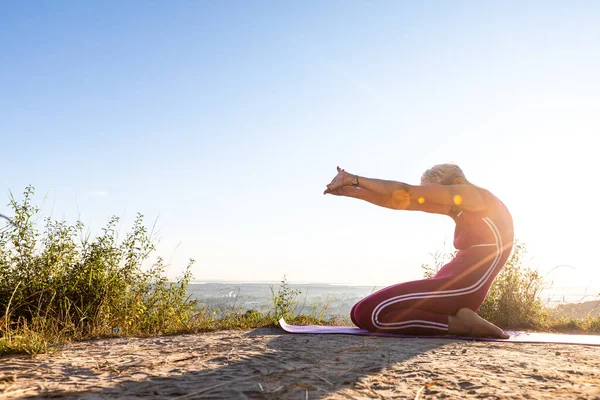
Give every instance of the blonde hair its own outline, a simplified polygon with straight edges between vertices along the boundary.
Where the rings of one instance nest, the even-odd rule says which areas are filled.
[[[466,184],[467,180],[461,168],[457,164],[451,163],[445,163],[436,165],[429,169],[424,172],[421,178],[421,184],[440,184],[447,185],[454,184],[455,178],[462,178]]]

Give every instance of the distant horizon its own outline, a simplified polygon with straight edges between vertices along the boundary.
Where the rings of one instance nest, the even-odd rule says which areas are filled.
[[[320,285],[337,286],[360,287],[383,287],[397,283],[398,282],[391,282],[387,284],[358,284],[338,282],[329,282],[307,281],[294,281],[286,280],[286,283],[292,285]],[[193,280],[189,282],[192,284],[215,283],[238,284],[280,284],[282,280],[276,281],[230,280],[220,280]],[[586,290],[600,290],[600,286],[559,286],[552,285],[542,290],[553,289],[563,289]],[[598,294],[600,297],[600,292]]]
[[[267,280],[255,280],[257,281],[249,280],[222,280],[217,279],[213,280],[193,280],[189,282],[194,284],[211,283],[217,283],[240,284],[280,284],[281,280],[277,281],[275,280],[271,281]],[[286,280],[286,283],[294,285],[298,284],[307,285],[319,285],[342,286],[360,287],[377,286],[383,286],[381,285],[356,284],[329,282],[303,281],[292,281]]]

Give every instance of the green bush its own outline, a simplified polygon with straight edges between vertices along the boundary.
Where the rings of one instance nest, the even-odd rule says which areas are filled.
[[[187,288],[192,278],[191,269],[194,261],[190,260],[184,273],[173,283],[165,277],[165,265],[162,258],[158,257],[148,265],[150,257],[155,250],[152,235],[143,224],[143,216],[138,214],[131,231],[121,242],[117,240],[116,226],[120,219],[112,217],[97,238],[93,239],[83,233],[84,225],[80,221],[71,226],[66,222],[46,219],[43,233],[38,232],[35,222],[40,210],[32,204],[34,187],[27,187],[21,203],[11,196],[10,205],[14,213],[12,224],[0,230],[0,355],[9,352],[24,352],[32,354],[44,352],[56,344],[66,340],[118,335],[152,335],[186,333],[226,329],[246,329],[264,326],[275,326],[281,316],[294,320],[299,291],[291,289],[284,278],[278,290],[271,288],[273,309],[265,313],[254,310],[244,312],[234,305],[226,310],[198,306],[197,301],[190,299]],[[326,325],[324,310],[318,311],[313,307],[313,315],[300,315],[302,322]]]
[[[170,334],[189,330],[196,305],[188,296],[187,286],[191,278],[192,259],[183,274],[175,283],[169,282],[164,275],[165,264],[159,256],[149,268],[141,267],[155,249],[143,221],[143,216],[138,214],[132,230],[121,243],[117,243],[115,227],[119,218],[111,218],[99,237],[92,241],[82,234],[84,225],[79,222],[72,226],[63,221],[46,220],[43,235],[38,232],[33,221],[40,210],[31,203],[34,192],[32,186],[25,189],[23,201],[19,203],[12,196],[10,204],[14,210],[13,226],[0,233],[0,333],[5,347],[23,330],[49,334],[53,337],[79,338],[111,335],[115,327],[119,333],[140,335],[151,334]]]
[[[478,312],[481,317],[497,325],[513,329],[524,329],[541,328],[547,324],[548,312],[541,299],[541,291],[545,288],[546,284],[543,276],[535,269],[526,265],[523,261],[527,251],[524,244],[516,242],[512,252],[507,262],[492,284],[487,297]]]
[[[327,315],[332,299],[329,295],[324,302],[316,302],[312,304],[306,304],[306,296],[301,305],[297,298],[303,293],[300,290],[291,288],[287,282],[285,275],[277,291],[271,286],[271,297],[273,308],[267,315],[272,316],[272,320],[275,326],[281,317],[285,318],[287,323],[300,324],[324,324],[328,325],[335,324],[350,324],[349,318],[342,316],[333,316],[328,318]]]
[[[277,291],[271,286],[270,288],[272,296],[273,308],[273,316],[275,324],[282,317],[289,320],[294,314],[297,304],[297,299],[301,292],[300,290],[292,289],[288,284],[285,275]]]

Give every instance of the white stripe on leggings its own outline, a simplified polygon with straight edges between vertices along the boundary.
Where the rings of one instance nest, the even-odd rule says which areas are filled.
[[[410,300],[428,298],[449,297],[469,294],[477,291],[485,284],[500,261],[501,255],[504,248],[499,230],[492,220],[488,216],[481,219],[487,224],[495,238],[496,254],[492,263],[484,275],[474,284],[468,287],[461,289],[455,289],[442,291],[424,292],[407,294],[393,297],[382,302],[373,310],[372,317],[372,322],[375,327],[379,329],[401,329],[411,327],[421,327],[435,329],[447,329],[447,324],[443,324],[431,321],[416,320],[387,323],[379,322],[378,317],[381,311],[386,307],[392,304]]]

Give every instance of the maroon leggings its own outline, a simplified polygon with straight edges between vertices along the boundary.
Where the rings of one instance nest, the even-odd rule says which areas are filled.
[[[430,335],[447,335],[448,325],[448,317],[465,307],[475,311],[481,306],[494,279],[506,262],[510,253],[510,249],[503,251],[496,245],[486,245],[460,250],[452,261],[442,267],[434,277],[427,279],[402,283],[387,287],[372,294],[355,304],[351,311],[351,318],[355,325],[366,330],[392,333]]]

